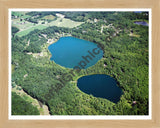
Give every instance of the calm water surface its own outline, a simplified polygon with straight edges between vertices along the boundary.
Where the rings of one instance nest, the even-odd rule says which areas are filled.
[[[51,44],[48,48],[52,55],[53,56],[49,59],[60,65],[69,68],[73,68],[76,66],[77,66],[81,69],[85,69],[97,63],[103,56],[103,52],[101,48],[99,48],[97,44],[84,40],[72,37],[62,37],[55,43]],[[94,54],[94,53],[98,53],[99,54]]]
[[[99,97],[107,99],[111,101],[112,102],[117,103],[120,99],[120,98],[123,93],[121,89],[117,86],[117,83],[115,79],[107,75],[101,74],[95,74],[97,75],[92,75],[84,76],[78,79],[77,85],[79,89],[85,93],[90,94],[96,97]]]

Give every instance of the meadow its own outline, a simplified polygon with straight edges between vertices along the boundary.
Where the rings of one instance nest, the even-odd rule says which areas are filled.
[[[84,23],[85,22],[79,22],[73,21],[69,19],[65,18],[61,19],[62,18],[57,18],[57,20],[55,21],[53,21],[47,24],[47,26],[55,26],[60,27],[73,28],[78,26]]]
[[[84,23],[85,22],[79,22],[73,21],[69,19],[65,18],[58,18],[55,20],[56,17],[52,15],[47,15],[37,21],[40,23],[36,24],[32,23],[25,20],[25,18],[28,18],[31,16],[23,14],[19,13],[16,13],[15,11],[14,15],[16,15],[20,17],[21,18],[14,19],[13,20],[12,25],[20,29],[21,30],[17,33],[15,34],[20,37],[24,36],[28,34],[32,31],[36,29],[42,30],[48,27],[55,26],[59,27],[72,28],[76,27]],[[44,24],[40,24],[42,23],[41,19],[44,20],[54,20],[52,21],[48,23],[48,22]],[[21,22],[20,19],[22,18],[24,18]],[[22,15],[24,16],[21,16]]]
[[[42,30],[43,29],[47,28],[47,26],[42,25],[38,25],[34,27],[32,27],[23,31],[18,32],[16,35],[20,37],[24,36],[28,34],[32,31],[36,29]]]

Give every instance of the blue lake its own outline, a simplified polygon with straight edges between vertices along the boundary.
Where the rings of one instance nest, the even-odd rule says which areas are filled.
[[[147,25],[149,24],[144,21],[135,21],[134,23],[138,25],[149,26]]]
[[[99,97],[107,99],[111,101],[112,102],[117,103],[120,99],[120,98],[123,93],[121,89],[117,86],[117,83],[115,79],[107,75],[101,74],[94,74],[96,75],[92,75],[84,76],[78,79],[77,84],[78,88],[85,93],[90,94],[91,94],[96,97]]]
[[[50,59],[51,60],[60,65],[69,68],[76,68],[85,69],[97,63],[103,56],[103,51],[97,44],[84,40],[72,37],[61,37],[58,41],[50,45],[48,48],[52,55]]]
[[[134,13],[142,13],[142,11],[134,11]]]

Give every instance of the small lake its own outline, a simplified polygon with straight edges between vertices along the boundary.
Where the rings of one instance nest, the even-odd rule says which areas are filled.
[[[149,26],[148,23],[147,23],[144,21],[135,21],[134,23],[138,25]]]
[[[85,69],[95,64],[103,57],[103,53],[102,49],[98,47],[98,45],[92,42],[91,42],[84,40],[72,37],[61,37],[58,41],[50,45],[48,48],[52,55],[50,59],[51,60],[60,65],[69,68],[76,68]]]
[[[142,13],[142,11],[134,11],[134,13]]]
[[[120,98],[123,93],[121,89],[117,86],[117,83],[115,79],[107,75],[101,74],[94,74],[96,75],[92,75],[84,76],[78,79],[77,84],[78,88],[85,93],[90,94],[96,97],[99,97],[104,98],[111,101],[112,102],[117,103],[120,99]]]

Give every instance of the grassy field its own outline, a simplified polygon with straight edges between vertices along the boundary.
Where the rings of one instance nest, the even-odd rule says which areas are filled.
[[[42,24],[34,25],[34,24],[27,21],[20,21],[20,19],[14,19],[12,23],[12,26],[14,26],[20,29],[21,30],[17,33],[15,34],[20,37],[24,36],[28,34],[32,31],[36,29],[37,29],[41,30],[51,26],[64,27],[71,28],[76,27],[82,24],[83,23],[85,22],[79,22],[73,21],[69,19],[63,18],[64,19],[58,18],[57,19],[57,20],[51,22],[46,24]],[[53,20],[54,17],[55,19],[55,17],[51,15],[49,15],[42,18],[48,19],[46,18],[51,19]],[[40,19],[39,24],[41,21]]]
[[[21,17],[26,16],[32,17],[31,16],[27,15],[24,15],[29,11],[24,11],[20,12],[16,11],[18,12],[15,11],[11,13],[13,14],[12,15],[20,17],[23,16]]]
[[[32,16],[28,15],[23,15],[25,16],[20,17],[25,19],[26,18],[30,18]]]
[[[30,22],[26,21],[25,22],[25,24],[22,24],[24,21],[20,21],[19,19],[14,19],[13,23],[12,21],[12,26],[14,26],[18,28],[22,31],[25,29],[27,29],[33,26],[34,26],[34,24]]]
[[[56,18],[58,19],[47,24],[47,26],[51,26],[64,27],[71,28],[76,27],[82,24],[83,23],[85,22],[79,22],[73,21],[69,19],[63,18],[61,21],[61,18]]]
[[[48,15],[43,17],[40,19],[45,19],[48,20],[46,19],[50,20],[54,20],[55,18],[56,17],[52,15]]]
[[[23,31],[21,31],[15,34],[20,37],[24,36],[28,34],[32,31],[36,29],[42,30],[43,29],[47,28],[47,26],[42,25],[38,25],[34,27],[32,27]]]
[[[16,16],[20,16],[24,14],[23,12],[12,12],[12,15]]]

